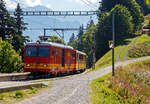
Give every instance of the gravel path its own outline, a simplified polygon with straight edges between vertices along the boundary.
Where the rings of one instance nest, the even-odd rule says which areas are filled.
[[[131,46],[130,46],[126,52],[124,56],[124,61],[128,60],[127,59],[127,55],[130,47],[131,47],[134,45],[135,45],[135,44],[137,41],[142,35],[141,35],[139,36],[138,36]],[[117,57],[117,62],[120,62],[120,58],[121,54],[126,47],[134,40],[132,39],[129,43],[122,48]]]
[[[129,42],[129,43],[122,48],[117,57],[117,62],[121,62],[120,61],[121,54],[126,47],[131,43],[133,39]]]
[[[133,47],[137,41],[142,35],[140,35],[140,37],[139,35],[130,47],[129,47],[124,56],[124,61],[128,60],[127,59],[127,55],[130,48],[131,47]]]
[[[42,93],[29,99],[27,99],[15,104],[91,104],[90,99],[90,89],[89,85],[92,80],[96,78],[98,78],[111,72],[111,66],[109,66],[103,69],[86,74],[83,73],[83,74],[74,75],[70,77],[65,78],[57,80],[54,80],[54,85],[53,83],[52,88],[45,89]],[[123,66],[128,64],[131,63],[143,60],[150,59],[150,55],[149,57],[147,57],[131,60],[123,62],[120,62],[115,65],[117,66]]]

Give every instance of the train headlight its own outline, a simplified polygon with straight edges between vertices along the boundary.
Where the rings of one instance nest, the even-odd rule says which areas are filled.
[[[46,64],[42,65],[45,67],[48,67],[48,65]]]
[[[27,67],[31,66],[29,65],[31,64],[26,64]]]

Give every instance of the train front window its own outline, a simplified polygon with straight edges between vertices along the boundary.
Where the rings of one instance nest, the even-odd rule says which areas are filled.
[[[37,47],[27,47],[26,50],[26,56],[30,56],[35,57],[37,56]]]
[[[49,55],[50,48],[48,47],[27,47],[26,50],[26,56],[35,57],[48,57]]]
[[[49,47],[39,47],[38,50],[38,56],[41,57],[48,57],[49,55],[49,49],[50,51]]]

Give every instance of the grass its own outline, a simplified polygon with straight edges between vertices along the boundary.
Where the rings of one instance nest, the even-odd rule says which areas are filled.
[[[93,68],[87,70],[89,71],[88,72],[94,71],[108,66],[112,64],[112,50],[111,50],[105,54],[101,59],[96,62],[95,66],[95,70],[91,69]],[[117,55],[118,55],[120,51],[125,45],[122,45],[115,48],[115,63],[117,59]]]
[[[38,94],[46,88],[51,87],[51,85],[54,83],[50,82],[51,83],[47,86],[41,86],[41,88],[38,88],[32,87],[29,89],[18,91],[9,92],[5,93],[0,93],[0,104],[4,104],[2,103],[7,104],[12,104],[16,102],[18,102],[25,99],[30,98],[33,96],[36,96],[34,95]]]
[[[122,52],[120,57],[120,61],[124,61],[124,57],[129,47],[131,47],[132,44],[134,43],[134,42],[137,39],[137,37],[133,38],[132,42],[130,42],[130,44]],[[131,40],[130,41],[131,41]]]
[[[98,60],[95,65],[95,70],[92,69],[92,68],[87,71],[87,73],[93,71],[106,67],[112,64],[112,50],[110,50],[110,51],[106,53],[103,57]],[[115,63],[117,61],[117,57],[122,48],[126,45],[124,44],[122,45],[118,45],[120,46],[115,47]],[[127,38],[129,39],[125,39],[124,41],[128,41],[128,42],[132,40],[132,38]],[[125,55],[126,50],[127,49],[123,50],[123,52]],[[133,38],[133,41],[132,42],[136,39],[136,38],[137,37]],[[123,58],[124,58],[124,56],[124,55],[120,57]]]
[[[112,50],[111,50],[108,52],[101,58],[97,61],[95,66],[95,70],[92,69],[92,68],[87,71],[87,73],[93,71],[100,69],[101,69],[108,66],[112,64]],[[131,47],[132,43],[138,38],[136,37],[133,38],[125,39],[125,41],[131,41],[132,39],[132,41],[122,52],[120,57],[120,61],[124,61],[124,55],[125,55],[127,50],[128,50],[129,47]],[[145,34],[141,36],[137,41],[134,46],[140,43],[147,42],[145,41],[150,41],[150,36],[146,34]],[[121,50],[125,45],[120,45],[116,47],[115,48],[115,63],[117,61],[117,57],[119,53]],[[127,60],[134,59],[132,58],[127,55],[127,59],[129,59]]]
[[[127,57],[128,60],[141,57],[146,56],[150,55],[149,54],[149,46],[144,44],[149,44],[146,42],[150,42],[150,36],[146,34],[145,34],[143,35],[139,38],[134,46],[130,49],[128,54]],[[131,55],[132,53],[132,57]]]
[[[149,68],[150,63],[150,59],[148,60],[142,61],[127,65],[128,66],[123,67],[119,67],[117,68],[115,74],[116,72],[115,77],[111,77],[111,74],[109,74],[100,78],[93,80],[90,85],[92,90],[91,100],[93,101],[93,104],[149,104],[150,102],[150,92],[149,94],[150,86],[150,66]]]
[[[113,101],[111,100],[113,100],[112,97],[106,96],[105,95],[103,92],[102,94],[103,90],[102,88],[108,86],[105,84],[106,85],[102,85],[106,79],[111,75],[109,74],[107,75],[106,75],[102,77],[92,81],[92,83],[90,85],[92,89],[92,92],[91,99],[93,102],[93,104],[112,104]]]
[[[147,42],[145,41],[150,41],[150,36],[147,34],[145,34],[141,36],[137,41],[135,45],[136,45],[140,43]]]

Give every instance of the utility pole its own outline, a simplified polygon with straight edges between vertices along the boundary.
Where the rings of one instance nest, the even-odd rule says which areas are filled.
[[[112,37],[113,41],[112,54],[112,76],[115,76],[115,62],[114,57],[115,49],[114,51],[115,45],[115,12],[113,10],[112,15]]]
[[[95,48],[96,44],[95,33],[94,31],[97,31],[94,29],[92,33],[93,35],[93,37],[94,45],[92,49],[93,53],[93,69],[95,69],[95,65],[96,59],[95,54],[95,50],[96,46]]]

